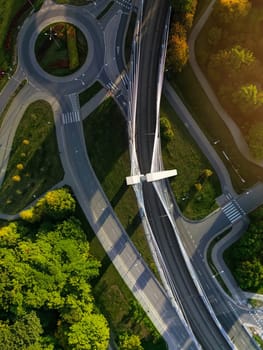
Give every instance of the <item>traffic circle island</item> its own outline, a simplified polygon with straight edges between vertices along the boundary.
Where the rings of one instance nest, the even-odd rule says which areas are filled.
[[[88,44],[85,36],[79,28],[71,23],[67,22],[57,22],[47,25],[39,34],[35,43],[35,56],[38,63],[43,70],[49,74],[56,76],[67,76],[79,70],[85,62],[88,54]]]

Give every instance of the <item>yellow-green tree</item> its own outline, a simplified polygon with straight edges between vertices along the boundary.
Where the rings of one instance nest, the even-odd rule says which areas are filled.
[[[179,22],[175,22],[171,29],[171,33],[169,41],[167,63],[169,68],[177,72],[180,72],[188,61],[189,53],[189,48],[187,42],[186,30],[185,29]]]
[[[247,15],[251,7],[251,4],[249,0],[217,0],[217,1],[214,8],[214,15],[219,22],[223,24],[230,24],[234,22]]]
[[[119,337],[119,349],[122,350],[143,350],[140,339],[137,335],[129,335],[125,333]]]

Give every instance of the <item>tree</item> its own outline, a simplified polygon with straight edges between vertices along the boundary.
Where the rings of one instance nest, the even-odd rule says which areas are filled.
[[[69,349],[80,350],[107,350],[109,341],[109,328],[106,320],[103,315],[95,314],[85,314],[81,321],[74,324],[69,328],[68,335],[68,339]]]
[[[120,350],[143,350],[140,339],[137,335],[129,335],[126,333],[119,337],[119,346]]]
[[[174,133],[171,124],[169,120],[166,116],[161,116],[160,121],[160,132],[162,141],[164,141],[164,143],[169,143],[167,142],[171,141],[174,136]]]
[[[251,4],[249,0],[217,0],[217,1],[214,8],[214,15],[217,20],[222,24],[231,24],[231,23],[240,19],[248,14],[250,10],[251,6]]]
[[[43,198],[39,199],[35,206],[20,212],[20,218],[31,223],[35,222],[40,221],[44,214],[54,219],[60,220],[65,218],[74,213],[76,205],[76,201],[72,196],[67,188],[59,189],[47,192]]]
[[[0,344],[2,344],[6,350],[17,350],[15,349],[24,350],[40,350],[44,349],[41,344],[41,335],[43,331],[40,321],[35,312],[31,312],[27,314],[15,321],[14,325],[10,325],[6,322],[0,321]]]
[[[233,100],[233,103],[236,104],[240,111],[244,113],[252,113],[257,110],[257,109],[263,105],[263,91],[259,91],[256,85],[252,84],[248,84],[240,87],[237,92],[234,92],[232,96]]]
[[[255,258],[251,261],[242,261],[240,262],[238,267],[236,268],[235,275],[238,280],[240,287],[245,290],[252,290],[256,291],[258,288],[262,286],[263,274],[263,267],[260,262],[257,258]]]
[[[244,80],[248,72],[253,70],[253,66],[256,64],[255,57],[253,52],[247,49],[240,46],[241,45],[237,45],[227,50],[227,49],[220,50],[216,53],[211,55],[209,59],[208,66],[208,72],[212,80],[221,82],[223,78],[231,82],[232,80],[239,81],[240,79]]]
[[[51,217],[57,219],[61,219],[65,218],[70,214],[71,214],[75,211],[76,203],[76,202],[70,193],[68,189],[64,188],[63,188],[48,192],[47,193],[44,198],[45,200],[45,213]]]
[[[168,60],[167,58],[168,67],[177,72],[180,72],[188,61],[189,54],[189,50],[187,42],[186,31],[184,27],[178,22],[174,22],[176,23],[172,25],[170,38],[168,48]]]

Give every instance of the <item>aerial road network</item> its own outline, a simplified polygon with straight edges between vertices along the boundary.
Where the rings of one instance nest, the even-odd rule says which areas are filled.
[[[256,187],[246,194],[238,196],[233,189],[227,170],[177,94],[164,78],[165,63],[171,13],[171,8],[168,0],[104,0],[88,1],[86,6],[59,5],[50,0],[45,0],[40,10],[31,13],[20,29],[17,41],[17,68],[0,94],[0,111],[4,110],[7,102],[22,80],[26,79],[28,83],[23,88],[6,113],[0,129],[0,185],[4,178],[16,129],[25,109],[31,102],[41,99],[48,101],[53,109],[59,153],[65,175],[62,183],[71,187],[89,223],[120,275],[166,342],[169,350],[208,350],[237,349],[241,350],[260,349],[246,326],[251,324],[263,336],[263,314],[249,309],[242,291],[234,284],[225,267],[212,274],[206,260],[207,243],[224,229],[243,230],[247,224],[247,214],[262,202],[262,187]],[[123,114],[127,124],[130,160],[130,175],[126,177],[126,184],[132,187],[135,192],[140,215],[148,242],[163,284],[156,279],[120,223],[93,170],[87,153],[83,129],[83,120],[104,100],[109,96],[113,97]],[[220,180],[223,191],[220,208],[199,224],[184,219],[178,207],[167,178],[177,176],[181,169],[164,169],[161,152],[160,129],[160,103],[163,92],[172,106],[211,163]],[[51,40],[56,40],[53,23],[66,22],[80,29],[88,45],[88,53],[81,67],[68,76],[55,76],[41,68],[35,54],[35,45],[39,35],[46,28],[50,28],[45,32]],[[136,15],[129,65],[124,60],[125,39],[130,16],[133,11]],[[103,90],[84,106],[80,106],[78,95],[97,81],[103,86]],[[228,280],[231,297],[217,283],[217,274],[222,275]],[[253,201],[247,202],[254,192]],[[103,17],[98,16],[108,8]]]

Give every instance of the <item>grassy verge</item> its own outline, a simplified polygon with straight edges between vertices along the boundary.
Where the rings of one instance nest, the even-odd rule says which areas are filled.
[[[257,182],[262,180],[263,177],[261,168],[247,161],[239,151],[233,139],[231,134],[223,121],[213,107],[194,74],[189,64],[188,64],[181,73],[174,75],[168,73],[170,81],[177,92],[179,94],[192,115],[211,143],[216,140],[221,140],[215,147],[218,154],[221,158],[229,172],[234,186],[237,192],[242,192]],[[205,29],[201,33],[197,39],[196,48],[196,55],[200,63],[207,64],[207,41],[204,40],[202,33],[207,37],[207,28],[205,24]],[[210,0],[198,1],[194,23],[196,23],[205,10]],[[223,150],[231,160],[227,161],[223,155]],[[246,179],[243,184],[241,178]]]
[[[238,150],[230,132],[223,121],[217,113],[196,78],[190,66],[188,64],[181,73],[170,77],[170,81],[173,86],[182,99],[192,115],[211,143],[216,140],[221,140],[215,147],[218,154],[221,158],[229,172],[235,189],[239,192],[243,191],[254,184],[258,181],[263,179],[261,168],[247,161]],[[242,183],[234,170],[234,167],[238,169],[239,173],[246,182]],[[231,160],[231,163],[224,158],[222,151],[226,153]]]
[[[178,172],[177,176],[171,180],[171,185],[178,204],[185,216],[191,219],[201,219],[216,209],[217,205],[216,206],[215,198],[220,195],[221,191],[220,184],[215,173],[208,179],[203,182],[201,191],[196,191],[195,184],[199,182],[200,177],[204,169],[211,169],[210,163],[202,153],[194,141],[190,136],[187,130],[165,98],[163,97],[161,107],[161,117],[167,117],[170,121],[174,137],[166,144],[162,142],[162,152],[165,169],[172,169],[176,168]]]
[[[18,31],[23,22],[32,10],[30,3],[26,0],[0,0],[0,70],[8,71],[11,66],[14,70],[15,60],[15,52],[14,48]],[[43,0],[33,0],[32,3],[34,3],[34,8],[37,9],[41,7]],[[0,81],[0,91],[7,81],[7,77],[5,75]]]
[[[79,55],[77,45],[76,29],[75,27],[71,25],[67,25],[67,32],[66,30],[67,36],[67,45],[69,60],[69,67],[70,71],[73,71],[79,67]]]
[[[41,100],[33,103],[28,107],[18,127],[15,135],[4,181],[0,189],[0,211],[11,214],[18,212],[31,202],[34,198],[39,196],[61,180],[63,176],[63,171],[58,154],[55,129],[52,110],[50,106],[47,102]]]
[[[79,94],[79,99],[80,107],[81,107],[87,102],[94,96],[102,89],[102,86],[97,80],[94,84]]]
[[[86,59],[88,51],[88,45],[85,36],[79,29],[68,23],[62,22],[55,23],[43,29],[37,39],[35,46],[35,52],[38,62],[43,69],[50,74],[58,76],[63,76],[71,74],[77,70],[78,68],[82,66]]]
[[[224,232],[216,237],[216,238],[212,240],[208,247],[207,252],[207,261],[210,268],[213,273],[214,273],[215,277],[221,286],[227,294],[231,296],[231,294],[226,285],[223,279],[219,273],[219,272],[215,266],[212,259],[212,252],[215,245],[224,237],[231,231],[229,230],[228,230]]]
[[[257,335],[255,335],[253,336],[258,345],[259,345],[260,349],[262,349],[263,350],[263,341],[261,337]]]
[[[154,269],[153,261],[146,241],[144,235],[133,189],[126,187],[125,178],[129,174],[130,164],[127,143],[126,127],[124,119],[115,103],[111,99],[107,99],[104,103],[97,108],[84,122],[86,142],[89,155],[92,165],[117,215],[128,233],[150,267]],[[148,328],[145,323],[137,325],[130,317],[131,310],[131,306],[133,298],[131,293],[127,288],[100,246],[97,239],[94,236],[91,241],[91,249],[103,262],[103,272],[95,287],[96,298],[99,300],[100,306],[110,321],[113,330],[115,334],[127,329],[138,334],[143,339],[147,342],[151,349],[165,349],[165,345],[163,342],[161,348],[159,344],[153,345],[152,338],[148,339],[150,333]]]
[[[25,85],[28,82],[25,80],[23,80],[19,85],[11,96],[10,96],[8,101],[2,113],[1,112],[0,121],[0,128],[1,126],[1,125],[6,114],[12,102],[16,96],[21,90]]]

